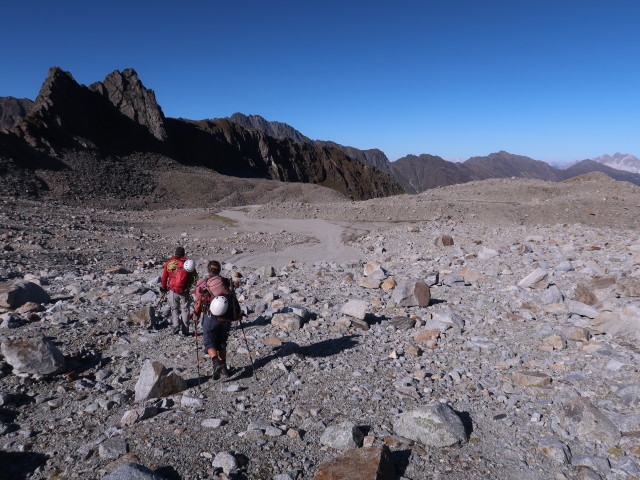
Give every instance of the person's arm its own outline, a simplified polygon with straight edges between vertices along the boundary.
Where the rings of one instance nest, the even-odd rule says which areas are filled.
[[[168,263],[165,263],[163,268],[163,272],[161,282],[161,291],[166,292],[167,288],[167,284],[169,275],[167,268]]]

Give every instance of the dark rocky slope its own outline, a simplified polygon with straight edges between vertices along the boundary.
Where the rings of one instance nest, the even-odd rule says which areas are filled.
[[[20,99],[12,97],[0,97],[0,131],[5,133],[9,131],[17,121],[24,117],[30,110],[33,104],[32,100],[25,98]]]
[[[78,84],[69,73],[54,67],[50,71],[35,102],[27,115],[16,123],[2,145],[9,144],[0,150],[6,175],[18,169],[30,170],[32,174],[13,178],[16,188],[21,189],[20,177],[38,178],[39,191],[48,190],[62,191],[61,185],[73,178],[74,184],[67,188],[75,191],[74,198],[91,197],[95,192],[89,187],[84,190],[78,186],[99,184],[104,193],[114,193],[118,198],[129,195],[136,198],[149,195],[152,201],[159,189],[151,172],[182,168],[204,167],[215,172],[244,178],[269,179],[290,182],[308,182],[330,187],[355,199],[363,199],[399,193],[403,190],[387,174],[349,157],[339,150],[300,143],[285,137],[275,138],[257,130],[250,130],[225,120],[195,122],[190,120],[165,118],[152,90],[146,89],[134,70],[116,71],[88,87]],[[35,164],[24,151],[25,147],[49,158]],[[171,195],[172,183],[162,186],[163,195]],[[61,166],[65,168],[65,174],[59,174]],[[14,148],[21,143],[24,148]]]

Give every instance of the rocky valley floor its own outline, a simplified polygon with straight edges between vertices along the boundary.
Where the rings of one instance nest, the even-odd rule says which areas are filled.
[[[640,479],[640,230],[640,189],[596,175],[560,184],[525,180],[493,180],[427,191],[423,194],[357,202],[315,203],[285,200],[227,210],[211,208],[129,211],[7,199],[0,202],[0,293],[20,279],[41,285],[52,300],[2,310],[0,373],[0,479],[104,478],[126,462],[142,464],[166,479],[268,479],[355,478],[353,473],[340,477],[321,477],[322,465],[334,458],[347,458],[383,445],[395,473],[383,478],[433,479]],[[207,259],[222,260],[227,274],[240,273],[239,297],[247,312],[242,329],[232,329],[229,348],[232,377],[213,381],[209,361],[197,365],[195,339],[171,334],[167,304],[157,309],[163,328],[147,330],[148,306],[157,305],[162,264],[180,243],[203,276]],[[62,372],[51,375],[21,372],[9,348],[20,339],[37,339],[45,336],[65,355]],[[160,362],[187,382],[182,392],[136,402],[141,374],[148,360]],[[432,437],[414,433],[428,426],[403,427],[412,412],[441,405],[456,413],[451,425],[438,424]],[[456,437],[450,442],[435,441],[442,432]],[[421,284],[430,287],[427,303]]]

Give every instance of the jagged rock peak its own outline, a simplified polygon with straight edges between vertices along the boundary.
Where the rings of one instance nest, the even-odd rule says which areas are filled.
[[[116,70],[106,76],[103,82],[97,82],[89,86],[89,88],[105,97],[127,117],[148,128],[152,135],[159,140],[163,141],[167,139],[167,134],[164,120],[165,118],[161,108],[157,102],[153,90],[145,88],[134,69],[128,68],[121,72]]]
[[[57,95],[66,96],[72,91],[79,86],[71,74],[72,73],[63,70],[59,67],[54,66],[49,68],[47,77],[43,83],[32,110],[37,111],[43,107],[47,107],[52,105],[54,101],[53,97]]]

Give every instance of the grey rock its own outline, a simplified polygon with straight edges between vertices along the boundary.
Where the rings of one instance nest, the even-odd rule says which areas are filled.
[[[275,271],[273,267],[271,266],[263,266],[255,270],[255,274],[261,278],[270,278],[275,276]]]
[[[597,309],[583,303],[572,300],[566,300],[565,303],[570,313],[576,314],[581,316],[590,318],[595,319],[600,313]]]
[[[443,447],[466,442],[467,438],[464,426],[460,418],[449,405],[441,403],[428,406],[423,406],[411,411],[401,414],[397,420],[392,424],[396,434],[418,442],[426,446]]]
[[[543,304],[548,304],[561,303],[564,301],[564,297],[562,293],[557,285],[550,285],[547,289],[543,290],[540,294],[540,302]]]
[[[129,426],[147,419],[153,417],[158,414],[158,408],[155,406],[149,406],[141,408],[126,411],[120,421],[121,426]]]
[[[303,321],[301,316],[292,312],[287,313],[282,313],[274,314],[271,321],[271,325],[279,329],[286,331],[292,331],[299,330],[302,326]]]
[[[103,477],[103,480],[167,480],[167,478],[157,474],[142,465],[134,463],[124,463],[116,468],[113,472]]]
[[[361,447],[364,437],[363,433],[353,422],[342,422],[342,423],[331,425],[325,429],[320,438],[320,443],[322,444],[338,450],[346,450]]]
[[[636,407],[640,406],[640,383],[631,383],[622,386],[616,391],[616,395],[620,398],[625,405],[631,407]]]
[[[364,320],[367,314],[369,307],[368,301],[360,300],[350,300],[341,307],[340,311],[342,314],[350,316],[359,319]]]
[[[99,445],[99,451],[98,451],[100,458],[111,460],[114,460],[127,453],[128,451],[128,445],[126,441],[123,437],[119,436],[115,436],[107,440]]]
[[[586,398],[579,397],[571,400],[563,407],[563,415],[561,419],[561,424],[571,433],[575,435],[583,441],[598,441],[610,446],[614,446],[620,441],[621,433],[614,423],[610,420]]]
[[[64,357],[58,348],[54,345],[52,341],[44,337],[38,337],[40,338],[8,340],[2,343],[0,349],[7,363],[12,366],[15,374],[20,375],[26,374],[47,375],[58,373],[65,369],[66,364]]]
[[[522,288],[529,288],[542,281],[546,279],[548,275],[548,271],[542,268],[538,268],[530,273],[519,281],[517,285]]]
[[[538,445],[539,451],[556,462],[562,464],[570,464],[572,457],[571,453],[567,445],[555,438],[545,438],[540,440]]]
[[[150,398],[157,398],[166,396],[181,392],[187,388],[186,381],[174,372],[168,369],[161,363],[157,361],[146,360],[143,365],[141,370],[140,375],[135,387],[135,401],[138,402],[146,400]]]
[[[217,453],[212,462],[212,466],[215,468],[221,468],[225,474],[229,474],[238,468],[238,464],[236,458],[231,452],[225,451]]]
[[[573,456],[571,464],[575,467],[587,467],[597,472],[598,473],[606,476],[610,470],[610,465],[609,461],[606,457],[585,455],[576,455],[578,456]]]

